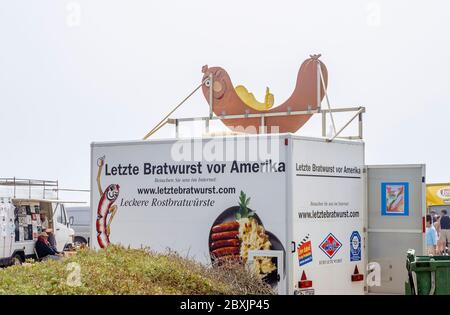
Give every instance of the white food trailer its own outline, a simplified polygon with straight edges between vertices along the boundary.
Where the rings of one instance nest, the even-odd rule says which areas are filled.
[[[276,266],[279,279],[275,285],[279,293],[332,293],[337,287],[341,293],[364,293],[364,281],[351,281],[356,266],[363,274],[365,267],[365,257],[362,243],[364,220],[364,182],[363,178],[364,156],[363,142],[339,141],[328,143],[323,140],[297,137],[289,134],[279,135],[220,137],[199,139],[121,142],[117,143],[93,143],[92,148],[92,210],[92,245],[97,248],[107,246],[108,241],[136,247],[146,246],[159,251],[171,248],[183,255],[187,254],[204,263],[210,263],[212,258],[239,257],[250,262],[252,257],[273,256],[265,262]],[[221,224],[239,221],[241,226],[247,215],[241,211],[243,207],[253,213],[258,226],[263,227],[262,238],[245,234],[243,228],[220,228]],[[360,238],[352,256],[351,238],[353,234]],[[266,269],[260,266],[261,275],[271,276],[273,266]],[[303,287],[298,287],[304,271],[306,275]],[[241,191],[249,201],[243,206]],[[254,244],[246,239],[252,237]]]
[[[331,142],[325,139],[301,137],[290,134],[273,134],[161,140],[93,143],[91,147],[91,205],[92,210],[91,243],[92,248],[106,247],[111,243],[139,248],[145,245],[156,251],[164,251],[169,248],[204,263],[219,262],[228,259],[239,259],[251,265],[281,294],[335,294],[402,293],[407,272],[402,269],[407,248],[414,248],[419,252],[423,252],[424,178],[424,166],[366,166],[364,162],[364,143],[360,140],[335,140]],[[382,273],[375,289],[367,286],[367,264],[374,261]]]

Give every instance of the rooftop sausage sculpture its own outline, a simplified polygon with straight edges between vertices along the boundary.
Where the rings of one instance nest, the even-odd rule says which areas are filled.
[[[272,108],[274,98],[267,87],[265,100],[263,103],[257,102],[253,95],[247,91],[246,87],[240,86],[234,87],[228,74],[222,67],[212,67],[204,66],[202,70],[203,74],[202,82],[205,82],[202,87],[203,94],[208,102],[210,97],[209,89],[211,88],[206,79],[212,74],[213,78],[213,113],[219,117],[226,115],[237,115],[263,113],[275,113],[312,110],[317,109],[317,65],[320,64],[323,80],[326,88],[328,80],[328,75],[326,67],[319,59],[321,55],[312,55],[302,63],[297,76],[297,81],[293,93],[285,102],[278,106]],[[310,118],[313,114],[306,114],[304,115],[291,115],[265,117],[264,124],[268,132],[293,133],[300,129]],[[235,118],[231,119],[222,119],[223,123],[232,130],[237,131],[243,131],[249,133],[257,133],[261,122],[261,118]],[[321,83],[320,100],[324,97],[325,93],[323,85]]]

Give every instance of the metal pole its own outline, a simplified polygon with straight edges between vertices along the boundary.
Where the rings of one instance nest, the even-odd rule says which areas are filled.
[[[321,69],[319,66],[319,71],[321,82],[324,88],[325,96],[328,107],[331,120],[333,128],[333,132],[336,133],[336,128],[332,112],[328,96],[326,87],[325,82],[323,78]]]
[[[210,83],[209,94],[209,117],[212,118],[213,114],[213,80],[213,75],[214,74],[210,73],[209,78]]]
[[[179,136],[179,123],[178,119],[175,119],[175,124],[176,138],[180,137]]]
[[[320,75],[321,71],[320,66],[320,62],[321,61],[317,60],[316,79],[317,77],[317,108],[320,112],[321,106],[321,77]]]
[[[14,176],[13,180],[14,184],[14,198],[16,198],[16,179]]]
[[[321,113],[322,117],[322,136],[325,137],[326,137],[326,112],[322,111]]]
[[[86,189],[63,189],[65,188],[59,189],[58,187],[57,191],[58,190],[58,191],[73,192],[90,192],[90,190]],[[56,190],[57,189],[53,189],[52,190],[52,191],[56,191]]]
[[[200,89],[206,80],[205,80],[199,85],[186,97],[171,111],[148,133],[144,136],[143,140],[146,140],[164,124],[166,123],[172,113],[174,112],[182,105],[199,89]]]
[[[265,117],[266,116],[262,115],[260,121],[261,119],[260,134],[262,133],[265,133]]]
[[[363,139],[363,128],[362,113],[360,113],[359,116],[358,126],[359,138],[362,139]]]

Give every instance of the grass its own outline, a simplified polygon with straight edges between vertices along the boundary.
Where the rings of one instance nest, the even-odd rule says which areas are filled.
[[[244,266],[236,264],[212,268],[198,263],[192,260],[181,257],[175,253],[157,254],[144,249],[128,249],[118,246],[111,246],[107,250],[95,251],[87,249],[79,251],[77,255],[60,262],[54,261],[39,262],[0,269],[0,294],[98,294],[102,295],[117,294],[178,294],[182,295],[253,294],[273,294],[271,288],[262,283],[258,276],[246,270]],[[70,285],[74,278],[78,271],[81,276],[79,285]]]

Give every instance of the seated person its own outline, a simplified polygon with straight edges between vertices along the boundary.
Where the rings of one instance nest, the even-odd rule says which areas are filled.
[[[56,248],[51,245],[48,240],[49,235],[45,232],[42,232],[38,238],[38,239],[35,245],[36,250],[38,257],[39,258],[43,260],[49,260],[47,259],[56,260],[60,260],[63,256],[63,254],[57,251]]]
[[[44,230],[49,228],[49,224],[48,220],[46,216],[46,213],[42,212],[40,213],[41,225]]]
[[[55,237],[51,228],[49,228],[49,222],[46,216],[46,214],[45,212],[41,212],[40,215],[42,230],[48,234],[48,240],[52,246],[52,247],[56,248],[56,241]]]

